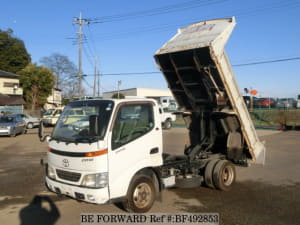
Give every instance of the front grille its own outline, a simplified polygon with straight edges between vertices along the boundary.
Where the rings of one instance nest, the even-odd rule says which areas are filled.
[[[81,176],[81,174],[79,173],[72,172],[56,169],[57,176],[62,179],[74,182],[78,182]]]

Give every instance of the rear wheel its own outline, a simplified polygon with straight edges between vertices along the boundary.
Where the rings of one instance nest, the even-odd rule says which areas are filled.
[[[215,166],[213,172],[213,180],[214,184],[218,189],[226,191],[230,190],[235,181],[236,177],[236,174],[235,167],[230,161],[226,160],[220,160]]]
[[[219,160],[220,159],[214,159],[210,161],[209,161],[205,168],[205,171],[204,178],[206,186],[210,187],[210,188],[214,189],[216,188],[213,181],[213,174],[214,168]]]
[[[153,204],[155,199],[155,188],[153,182],[153,180],[149,177],[144,175],[140,175],[135,178],[129,188],[127,196],[127,201],[123,203],[124,208],[128,211],[138,213],[144,213],[148,211],[149,211]]]

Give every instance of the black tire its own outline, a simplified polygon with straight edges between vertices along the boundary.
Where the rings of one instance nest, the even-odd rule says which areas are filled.
[[[130,212],[137,213],[144,213],[150,210],[150,209],[154,203],[156,193],[153,181],[149,176],[141,175],[137,175],[133,180],[129,188],[127,195],[127,199],[128,200],[123,203],[124,210],[125,209]]]
[[[171,129],[172,125],[172,121],[169,119],[167,119],[164,123],[164,129]]]
[[[204,179],[206,186],[211,188],[214,189],[216,188],[213,181],[213,172],[216,165],[219,161],[219,159],[214,159],[210,161],[209,161],[206,166],[205,168]]]
[[[32,129],[33,127],[33,123],[29,122],[27,125],[28,130],[29,129]]]
[[[220,160],[216,165],[214,168],[213,173],[213,182],[217,189],[225,191],[229,191],[234,183],[236,178],[236,174],[235,167],[230,161],[226,160]]]

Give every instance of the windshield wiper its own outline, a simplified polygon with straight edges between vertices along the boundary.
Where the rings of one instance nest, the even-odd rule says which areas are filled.
[[[71,141],[70,140],[70,139],[62,137],[56,137],[58,138],[54,137],[51,137],[50,141],[53,140],[59,142],[66,142],[64,143],[69,144],[73,142]]]
[[[75,139],[75,143],[80,143],[78,142],[83,143],[90,143],[90,144],[98,140],[98,138],[96,137],[79,137]]]

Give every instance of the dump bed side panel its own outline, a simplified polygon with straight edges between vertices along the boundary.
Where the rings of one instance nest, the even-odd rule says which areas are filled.
[[[252,158],[256,163],[260,164],[264,164],[265,160],[265,147],[263,143],[259,139],[249,113],[242,96],[240,93],[237,83],[234,77],[233,72],[231,68],[231,65],[225,51],[223,51],[223,54],[219,56],[215,56],[215,61],[219,63],[217,63],[218,70],[226,90],[227,90],[227,94],[229,99],[232,104],[233,111],[235,112],[239,119],[241,125],[241,129],[248,145]]]
[[[179,30],[177,34],[159,50],[155,53],[155,59],[165,77],[171,91],[182,109],[212,118],[216,118],[216,123],[223,122],[222,113],[228,115],[235,115],[238,120],[238,129],[242,134],[247,146],[249,152],[248,157],[257,163],[264,163],[265,155],[265,147],[259,140],[235,79],[228,59],[224,50],[224,46],[228,39],[236,22],[234,18],[224,19],[207,21],[194,24]],[[205,130],[212,129],[210,124]],[[235,127],[233,131],[238,130]],[[226,131],[228,136],[230,132]]]

